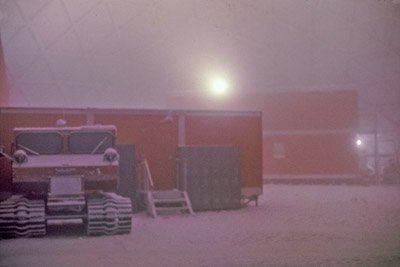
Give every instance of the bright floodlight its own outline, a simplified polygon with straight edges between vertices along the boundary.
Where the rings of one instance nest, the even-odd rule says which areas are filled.
[[[357,145],[360,146],[362,145],[362,142],[359,138],[356,142]]]
[[[225,80],[220,78],[215,78],[217,79],[212,80],[211,84],[211,88],[212,92],[216,95],[223,95],[227,92],[228,88],[228,84]]]

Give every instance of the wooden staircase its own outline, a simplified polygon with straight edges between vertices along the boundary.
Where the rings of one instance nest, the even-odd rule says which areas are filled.
[[[147,161],[144,157],[138,165],[139,189],[140,204],[146,208],[148,215],[154,218],[158,216],[167,215],[172,215],[193,214],[193,210],[188,196],[186,190],[182,189],[182,187],[178,177],[178,189],[158,191],[153,189],[154,185],[149,166]]]

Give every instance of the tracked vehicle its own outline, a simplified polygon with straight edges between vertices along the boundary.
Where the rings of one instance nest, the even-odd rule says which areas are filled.
[[[130,233],[132,212],[130,199],[117,195],[119,155],[115,149],[116,128],[112,126],[97,126],[37,128],[14,128],[13,159],[12,167],[13,175],[13,195],[8,199],[0,203],[0,238],[33,237],[45,235],[47,222],[57,220],[62,222],[79,219],[86,225],[88,235],[109,235]]]

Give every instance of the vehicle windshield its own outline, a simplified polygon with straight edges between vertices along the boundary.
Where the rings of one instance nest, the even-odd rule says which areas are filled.
[[[102,131],[103,132],[74,132],[69,135],[68,144],[70,152],[74,154],[95,154],[104,153],[105,150],[110,147],[113,147],[114,143],[114,137],[110,132],[106,132]]]
[[[26,133],[21,133],[17,135],[16,140],[16,145],[17,149],[21,149],[25,151],[29,155],[57,154],[61,153],[63,146],[63,139],[61,135],[57,132],[24,132]]]

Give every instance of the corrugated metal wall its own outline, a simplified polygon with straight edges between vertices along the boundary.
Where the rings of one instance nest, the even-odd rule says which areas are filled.
[[[240,145],[241,165],[242,187],[262,187],[262,182],[259,178],[262,174],[262,169],[257,166],[262,165],[262,140],[261,131],[262,133],[261,117],[256,115],[250,116],[207,116],[199,114],[200,115],[190,115],[186,117],[186,141],[187,145]]]
[[[240,146],[186,146],[179,148],[179,156],[186,160],[187,168],[187,190],[192,206],[194,210],[236,209],[241,207],[241,186],[240,163]]]

